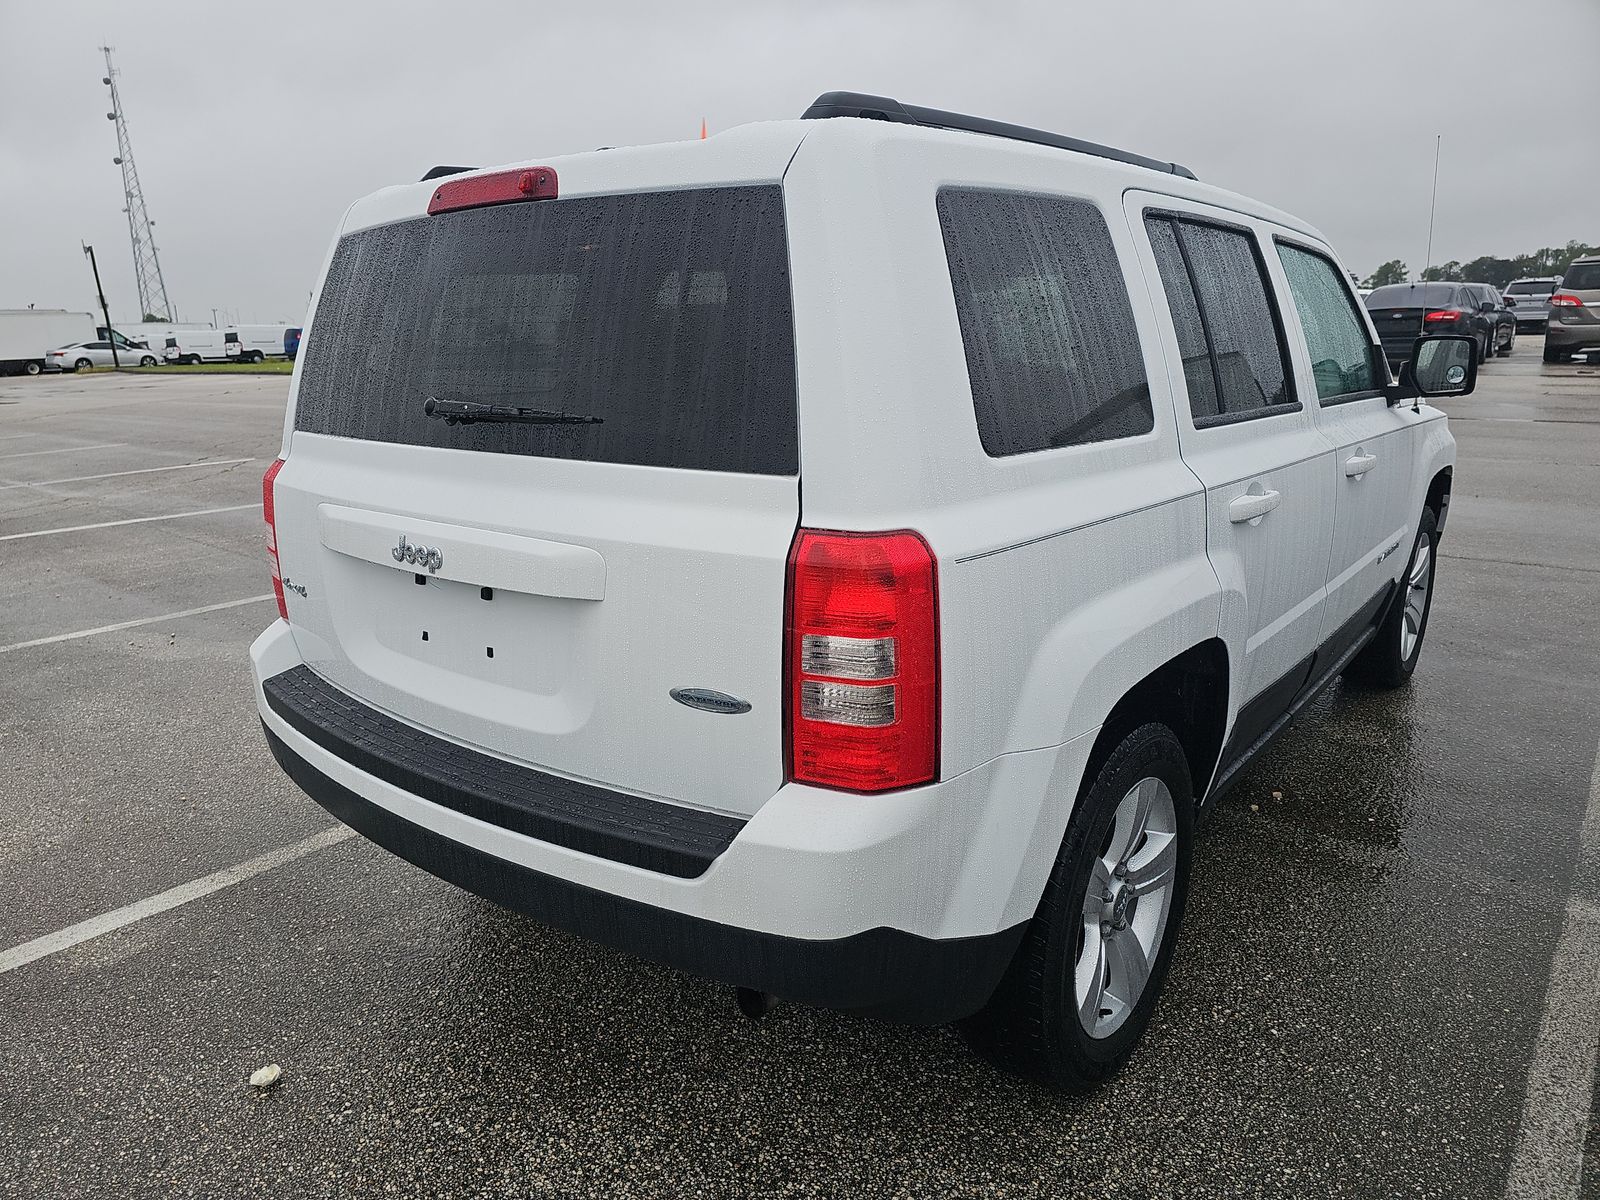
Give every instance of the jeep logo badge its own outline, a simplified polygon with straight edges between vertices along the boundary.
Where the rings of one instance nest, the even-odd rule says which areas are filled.
[[[442,552],[437,548],[411,544],[406,535],[402,535],[397,545],[390,550],[395,562],[424,567],[431,573],[436,573],[443,565]]]
[[[676,702],[701,711],[732,715],[749,712],[752,706],[749,702],[715,690],[693,687],[672,688],[669,694]]]

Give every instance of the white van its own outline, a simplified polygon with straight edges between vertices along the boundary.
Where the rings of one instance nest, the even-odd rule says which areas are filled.
[[[172,331],[165,337],[163,355],[167,362],[184,365],[194,365],[204,362],[236,362],[240,360],[241,349],[237,332],[209,329],[181,329]]]
[[[258,363],[269,357],[286,358],[285,334],[288,330],[296,327],[285,323],[273,324],[240,324],[229,328],[238,334],[240,346],[240,361]]]
[[[119,326],[113,333],[119,337],[119,348],[150,349],[159,355],[163,352],[167,337],[178,331],[211,331],[214,327],[204,322],[140,322],[129,325]],[[108,334],[104,326],[97,329],[97,336],[104,340]]]
[[[1444,414],[1422,399],[1471,390],[1477,367],[1470,338],[1421,339],[1396,383],[1340,260],[1310,225],[1155,160],[1051,134],[839,92],[794,121],[745,126],[706,140],[588,153],[384,189],[350,207],[319,285],[264,501],[278,618],[251,647],[258,710],[277,761],[322,806],[384,847],[459,886],[611,945],[736,985],[752,1014],[779,998],[962,1028],[995,1061],[1064,1088],[1093,1087],[1126,1059],[1151,1018],[1183,917],[1196,809],[1221,794],[1322,687],[1347,670],[1388,688],[1407,683],[1422,649],[1455,452]]]

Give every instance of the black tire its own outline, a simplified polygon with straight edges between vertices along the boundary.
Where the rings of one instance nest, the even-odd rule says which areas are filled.
[[[152,355],[142,355],[139,361],[139,367],[144,368],[153,367],[157,365],[157,361]]]
[[[1480,363],[1486,362],[1493,357],[1493,331],[1491,330],[1485,333],[1480,355]]]
[[[1501,357],[1510,357],[1514,349],[1517,333],[1516,324],[1512,324],[1508,329],[1505,343],[1501,351]]]
[[[36,376],[42,373],[43,368],[41,363],[34,361],[30,361],[25,364],[24,371],[27,376]]]
[[[959,1025],[963,1038],[995,1066],[1065,1091],[1088,1092],[1111,1076],[1129,1059],[1148,1025],[1162,989],[1180,930],[1188,888],[1195,804],[1188,763],[1181,744],[1167,726],[1151,723],[1126,735],[1098,770],[1075,809],[1040,903],[1007,973],[983,1010]],[[1073,977],[1084,934],[1084,907],[1095,861],[1109,846],[1118,807],[1140,781],[1154,777],[1166,785],[1173,803],[1176,854],[1171,875],[1170,904],[1146,983],[1123,1022],[1105,1037],[1091,1036],[1078,1016]],[[1139,900],[1124,920],[1132,920]]]
[[[74,370],[79,371],[88,369],[92,369],[93,365],[92,361],[87,358],[79,358],[74,364]]]
[[[1423,649],[1434,591],[1438,539],[1435,514],[1424,507],[1411,554],[1401,578],[1400,589],[1392,599],[1387,613],[1375,636],[1346,669],[1346,677],[1377,688],[1390,689],[1402,687],[1409,682]],[[1425,540],[1428,556],[1425,568],[1426,593],[1422,600],[1415,641],[1408,655],[1404,650],[1403,635],[1406,625],[1407,595],[1410,589],[1410,581]]]

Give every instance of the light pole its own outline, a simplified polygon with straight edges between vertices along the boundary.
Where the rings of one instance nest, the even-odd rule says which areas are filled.
[[[120,370],[120,360],[118,354],[114,329],[111,324],[106,300],[101,283],[93,246],[82,243],[83,251],[90,262],[95,281],[98,299],[106,325],[107,339],[111,349],[114,370]]]

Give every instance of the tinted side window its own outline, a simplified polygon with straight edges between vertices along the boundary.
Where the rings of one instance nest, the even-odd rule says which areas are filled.
[[[1173,222],[1162,218],[1149,218],[1146,223],[1165,290],[1181,353],[1192,415],[1197,419],[1216,416],[1220,409],[1208,338]]]
[[[937,202],[966,356],[979,434],[986,453],[996,457],[1143,434],[1153,429],[1154,419],[1139,343],[1121,269],[1103,215],[1090,202],[991,190],[941,189]]]
[[[1210,392],[1191,393],[1191,411],[1198,425],[1296,403],[1290,378],[1286,348],[1269,292],[1264,268],[1253,236],[1248,232],[1183,218],[1156,216],[1146,220],[1161,263],[1161,225],[1167,226],[1175,238],[1184,273],[1180,277],[1171,263],[1162,265],[1163,280],[1176,325],[1180,310],[1196,301],[1208,344],[1214,385]]]
[[[1372,391],[1379,387],[1373,363],[1372,346],[1349,293],[1336,269],[1324,257],[1298,247],[1280,243],[1278,251],[1306,340],[1319,399],[1324,400]]]
[[[1287,360],[1253,236],[1246,232],[1187,221],[1177,221],[1195,290],[1205,314],[1222,401],[1222,416],[1293,403]]]

